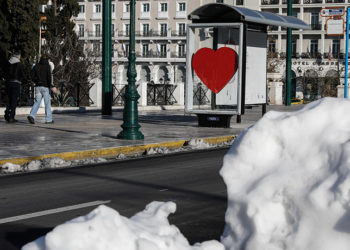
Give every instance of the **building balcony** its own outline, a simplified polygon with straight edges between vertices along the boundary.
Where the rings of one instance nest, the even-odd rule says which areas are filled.
[[[130,12],[123,12],[122,17],[122,19],[126,20],[124,19],[130,19]]]
[[[278,5],[279,4],[279,0],[261,0],[261,5]]]
[[[278,28],[280,27],[276,26],[268,26],[267,29],[268,32],[273,31],[278,31]]]
[[[86,17],[85,13],[79,13],[77,17],[74,19],[79,20],[85,20],[86,18]]]
[[[165,53],[159,52],[155,52],[152,50],[145,52],[136,52],[136,62],[157,62],[178,63],[185,63],[186,61],[186,54],[184,53],[180,54],[176,52],[163,52]],[[128,60],[128,53],[121,52],[119,51],[115,51],[112,53],[113,61],[127,62]]]
[[[96,20],[101,20],[102,18],[102,13],[94,13],[93,12],[92,17],[91,19]]]
[[[178,30],[174,31],[171,31],[171,35],[173,36],[186,37],[187,33],[186,31]]]
[[[303,3],[306,4],[322,4],[323,0],[303,0]]]
[[[172,52],[171,55],[172,58],[186,58],[186,53],[184,53]]]
[[[326,3],[345,3],[345,0],[325,0]]]
[[[292,0],[292,4],[301,4],[299,3],[303,0]],[[282,0],[282,4],[288,4],[288,0]]]
[[[322,24],[318,23],[320,24],[310,24],[312,30],[321,30],[322,28]]]
[[[151,17],[150,12],[141,12],[140,15],[139,19],[150,19]]]
[[[158,14],[157,18],[160,19],[168,19],[169,15],[168,16],[168,12],[159,11]]]
[[[167,40],[171,39],[178,40],[185,40],[186,38],[186,31],[171,30],[165,31],[159,31],[151,30],[149,31],[135,31],[135,35],[137,39],[151,40],[154,39]],[[78,30],[76,33],[80,39],[102,39],[102,30],[98,31],[91,31],[87,30],[81,31]],[[123,31],[113,30],[111,33],[112,38],[115,39],[119,38],[123,40],[124,38],[124,40],[129,38],[129,32],[127,31]]]
[[[182,19],[183,18],[187,18],[187,14],[186,11],[176,11],[176,15],[175,18]]]

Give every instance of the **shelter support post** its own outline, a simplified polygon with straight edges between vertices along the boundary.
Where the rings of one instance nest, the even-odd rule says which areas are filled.
[[[247,31],[248,27],[246,23],[244,23],[243,26],[242,48],[242,79],[241,102],[241,114],[244,115],[245,113],[245,109],[246,83],[246,67],[247,45]],[[238,124],[240,121],[238,122],[238,118],[237,121]]]
[[[345,79],[344,94],[344,98],[346,98],[347,100],[348,94],[348,62],[349,44],[349,20],[350,8],[348,7],[347,6],[346,17],[346,45],[345,62]]]

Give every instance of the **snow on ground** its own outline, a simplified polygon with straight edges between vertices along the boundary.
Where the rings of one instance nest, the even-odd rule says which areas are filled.
[[[229,250],[243,249],[248,250],[350,250],[350,102],[346,99],[326,98],[306,105],[302,110],[289,113],[269,112],[254,125],[239,136],[224,159],[224,163],[221,173],[227,186],[229,203],[226,215],[226,226],[222,241]]]
[[[174,202],[151,202],[145,210],[128,219],[119,215],[116,211],[105,206],[100,206],[89,214],[58,226],[51,232],[35,241],[24,246],[23,250],[63,249],[68,250],[90,249],[157,250],[224,250],[241,250],[349,250],[350,243],[350,101],[342,99],[326,98],[306,105],[302,110],[294,112],[269,112],[255,124],[240,134],[225,157],[223,167],[220,172],[228,188],[228,204],[225,230],[220,243],[216,241],[209,241],[189,247],[188,242],[174,225],[170,225],[167,219],[169,213],[175,212],[176,206]]]
[[[224,246],[217,241],[209,241],[190,246],[186,238],[182,235],[177,227],[169,224],[167,218],[170,213],[174,213],[176,209],[176,204],[172,202],[158,202],[154,201],[148,205],[144,211],[138,213],[129,219],[122,216],[116,211],[106,206],[102,205],[97,208],[85,216],[79,217],[56,227],[53,231],[33,242],[29,243],[22,248],[22,250],[39,250],[48,249],[53,250],[57,249],[66,250],[151,250],[224,250]]]
[[[112,158],[90,158],[78,160],[71,161],[67,161],[60,158],[55,157],[51,158],[47,158],[40,160],[31,161],[27,163],[22,167],[20,165],[9,163],[5,163],[4,165],[0,165],[0,174],[8,174],[22,172],[38,171],[39,170],[59,168],[80,166],[116,160],[123,160],[133,158],[138,158],[144,155],[159,155],[168,154],[185,151],[192,150],[206,149],[220,147],[226,147],[232,145],[233,139],[232,141],[224,142],[217,144],[210,144],[203,141],[203,139],[191,139],[188,141],[188,145],[183,147],[174,149],[170,149],[166,147],[160,147],[150,148],[144,152],[129,155],[121,154],[117,155],[114,159]]]

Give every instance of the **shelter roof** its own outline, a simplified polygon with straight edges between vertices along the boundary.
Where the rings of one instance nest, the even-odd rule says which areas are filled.
[[[267,25],[298,29],[310,29],[310,26],[301,20],[295,17],[289,16],[284,16],[268,12],[264,12],[225,4],[217,3],[212,3],[201,6],[188,15],[188,19],[195,23],[217,23],[228,22],[226,23],[235,22],[244,22]]]

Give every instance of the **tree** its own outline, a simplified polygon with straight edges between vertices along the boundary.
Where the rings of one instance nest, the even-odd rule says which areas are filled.
[[[4,74],[3,70],[6,64],[6,63],[8,56],[8,52],[10,48],[10,44],[11,36],[9,29],[9,25],[7,17],[9,16],[9,10],[8,12],[7,2],[3,1],[0,4],[0,28],[1,26],[0,33],[0,75],[2,79]]]
[[[43,53],[48,53],[55,65],[54,76],[54,82],[60,90],[61,95],[56,105],[67,105],[67,98],[74,97],[74,105],[80,105],[82,101],[84,105],[88,105],[88,98],[86,95],[89,88],[89,77],[91,72],[92,62],[86,58],[83,50],[84,48],[83,43],[79,39],[74,29],[75,25],[71,18],[78,15],[80,9],[77,0],[56,0],[56,10],[53,6],[46,11],[46,31],[45,35],[47,42],[46,46],[42,46]],[[84,95],[85,100],[79,100]],[[73,105],[71,101],[69,101],[68,105]],[[70,94],[66,95],[68,91]]]
[[[37,54],[38,50],[38,46],[39,38],[38,40],[39,30],[39,13],[38,8],[39,4],[39,0],[6,0],[9,14],[9,28],[11,35],[10,45],[10,49],[17,49],[21,50],[23,59],[26,59],[27,63],[32,63],[34,58]]]
[[[39,4],[39,0],[1,0],[0,7],[0,82],[0,103],[3,103],[2,92],[4,88],[5,67],[8,60],[14,50],[20,50],[22,54],[22,61],[28,74],[35,57],[38,51],[39,33],[39,13],[38,8]]]

